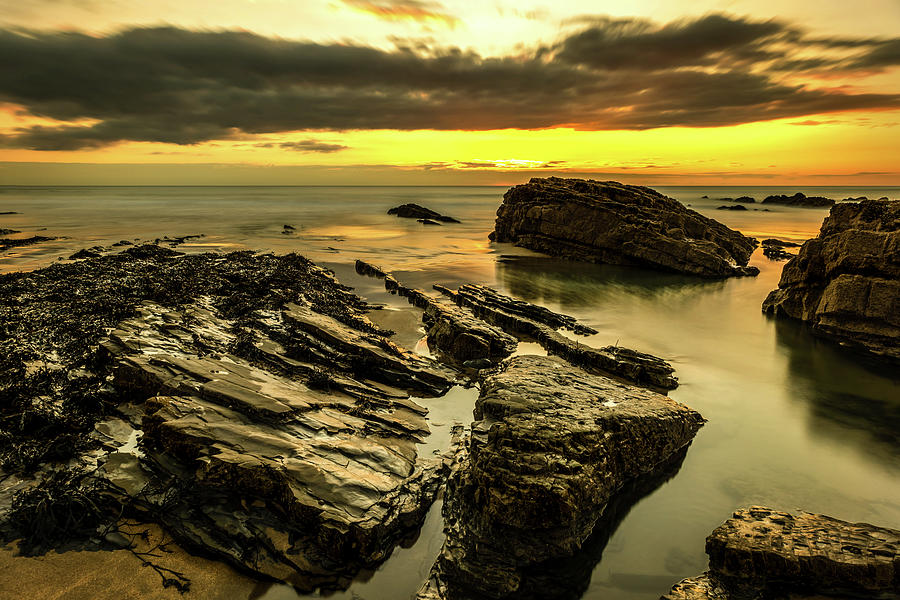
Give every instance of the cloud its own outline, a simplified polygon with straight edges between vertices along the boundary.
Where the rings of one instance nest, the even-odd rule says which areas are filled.
[[[799,118],[844,111],[899,109],[900,93],[856,93],[844,88],[813,87],[802,70],[784,72],[785,61],[814,60],[850,71],[889,67],[896,40],[829,40],[809,37],[788,24],[715,15],[659,26],[645,20],[599,19],[555,44],[538,46],[514,56],[486,57],[456,48],[408,47],[386,50],[359,45],[326,44],[270,38],[243,31],[195,31],[172,27],[134,28],[107,35],[61,32],[0,30],[0,56],[15,56],[17,60],[0,62],[0,100],[20,107],[32,114],[64,123],[57,126],[21,127],[0,139],[0,145],[50,151],[96,148],[127,141],[165,142],[184,145],[293,131],[334,131],[363,129],[442,130],[535,129],[562,126],[585,130],[723,126],[790,117]],[[313,152],[341,150],[301,143],[294,150]]]
[[[348,146],[339,144],[326,143],[311,139],[299,141],[292,141],[277,143],[259,143],[254,145],[255,147],[266,148],[279,148],[298,152],[311,153],[334,153],[343,150],[348,149]]]
[[[413,21],[423,23],[439,23],[452,28],[456,27],[459,23],[459,19],[443,11],[443,6],[437,3],[418,0],[340,0],[346,5],[354,9],[374,16],[380,19],[390,21]]]

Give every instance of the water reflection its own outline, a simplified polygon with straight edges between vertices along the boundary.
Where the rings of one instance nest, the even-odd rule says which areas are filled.
[[[775,320],[775,332],[779,351],[786,357],[791,376],[790,382],[796,397],[806,402],[810,415],[809,429],[815,435],[832,437],[842,442],[853,442],[864,455],[900,468],[900,369],[857,356],[831,342],[816,339],[804,325],[795,322]]]
[[[552,258],[513,256],[504,256],[496,262],[496,277],[512,295],[533,302],[542,302],[572,307],[593,306],[605,296],[618,296],[624,293],[646,299],[676,294],[681,295],[697,292],[710,292],[722,289],[726,282],[722,280],[711,280],[638,268],[575,262]]]

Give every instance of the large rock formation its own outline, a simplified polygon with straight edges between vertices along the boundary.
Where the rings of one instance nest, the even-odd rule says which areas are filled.
[[[730,600],[802,597],[820,594],[845,598],[900,598],[900,531],[859,523],[850,523],[822,515],[803,513],[797,516],[763,507],[752,507],[737,512],[707,538],[706,551],[710,558],[708,572],[698,577],[687,579],[677,584],[662,600]]]
[[[746,265],[757,244],[755,240],[685,207],[679,202],[648,188],[617,183],[554,178],[534,178],[527,184],[515,186],[508,190],[498,211],[492,241],[509,243],[561,257],[592,262],[645,267],[712,278],[758,274],[758,269]]]
[[[501,372],[484,380],[476,408],[469,453],[457,462],[445,497],[445,517],[447,540],[420,598],[519,598],[576,597],[560,590],[548,596],[539,574],[544,567],[579,553],[614,496],[628,483],[669,463],[687,446],[704,421],[697,412],[653,391],[588,373],[555,357],[519,356],[508,360]]]
[[[427,224],[440,224],[435,222],[460,223],[457,219],[449,216],[443,215],[433,210],[414,203],[408,203],[389,209],[387,214],[391,215],[395,215],[402,218],[409,218],[416,219]]]
[[[900,361],[900,201],[868,201],[835,205],[824,222],[818,237],[805,242],[797,255],[784,266],[778,289],[770,293],[763,304],[763,310],[776,316],[801,320],[811,325],[813,332],[879,357]]]
[[[418,529],[447,472],[443,457],[416,451],[428,432],[425,409],[410,397],[442,395],[455,381],[456,371],[397,346],[365,316],[368,306],[327,272],[298,255],[277,256],[249,253],[185,255],[156,246],[138,246],[121,253],[60,264],[37,271],[0,276],[0,474],[0,540],[20,540],[20,547],[36,554],[76,539],[87,545],[99,536],[126,547],[129,540],[115,534],[119,517],[160,524],[182,545],[225,560],[245,571],[288,582],[301,589],[345,586],[360,569],[376,567],[402,538]],[[188,586],[177,574],[160,572],[164,585]]]

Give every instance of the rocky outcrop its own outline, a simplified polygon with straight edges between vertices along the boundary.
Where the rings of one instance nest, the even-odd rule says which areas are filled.
[[[493,241],[510,243],[541,252],[570,259],[592,262],[644,267],[712,278],[758,274],[758,268],[746,266],[757,242],[649,188],[616,183],[551,177],[544,179],[534,178],[527,184],[515,186],[508,190],[498,211],[494,231],[490,236]]]
[[[424,224],[440,224],[436,222],[459,223],[457,219],[444,215],[432,210],[414,203],[408,203],[389,209],[387,214],[405,218],[417,219]]]
[[[44,242],[56,240],[58,238],[42,236],[33,236],[26,238],[0,238],[0,252],[3,252],[12,248],[29,246]],[[14,233],[11,229],[9,233]]]
[[[752,507],[737,512],[707,538],[706,549],[710,559],[708,573],[679,582],[662,600],[718,600],[763,599],[777,597],[802,597],[822,594],[830,596],[860,598],[892,598],[900,596],[900,531],[859,523],[850,523],[822,515],[806,513],[795,515],[761,507]]]
[[[746,211],[748,210],[745,205],[739,204],[734,205],[724,205],[717,207],[717,210],[740,211]]]
[[[799,207],[810,207],[817,208],[833,206],[835,203],[833,199],[817,196],[807,196],[802,193],[798,192],[791,196],[783,195],[771,195],[765,198],[762,202],[764,204],[774,204]]]
[[[435,285],[436,289],[453,299],[458,305],[467,307],[480,318],[523,340],[537,341],[548,353],[562,357],[572,364],[586,369],[622,378],[630,382],[660,390],[676,389],[678,382],[671,365],[658,357],[616,345],[599,348],[594,348],[565,336],[556,330],[562,327],[581,335],[588,335],[597,332],[578,323],[571,317],[558,314],[541,307],[503,295],[486,286],[465,285],[454,291],[443,286]]]
[[[813,332],[878,357],[900,362],[900,258],[900,201],[870,201],[835,205],[824,222],[819,235],[803,244],[797,257],[789,261],[784,267],[778,289],[770,293],[763,304],[763,310],[776,316],[801,320],[809,324]]]
[[[445,302],[421,290],[404,286],[392,275],[379,267],[357,259],[356,270],[359,274],[384,279],[386,290],[406,298],[413,305],[424,310],[422,319],[425,326],[429,346],[460,363],[471,361],[485,360],[495,363],[513,353],[519,343],[516,339],[499,328],[486,323],[465,309]]]
[[[796,256],[796,254],[788,252],[784,249],[790,247],[798,247],[801,245],[799,244],[771,238],[762,241],[763,255],[772,260],[788,260]]]
[[[477,403],[468,454],[458,458],[445,498],[446,541],[420,598],[515,598],[578,597],[560,589],[549,595],[541,584],[542,569],[578,554],[599,522],[608,504],[627,483],[668,463],[687,446],[704,421],[700,415],[689,408],[652,391],[588,373],[555,357],[520,356],[509,359],[500,373],[485,379]],[[578,590],[576,581],[568,584]]]
[[[19,541],[32,552],[45,551],[76,538],[87,544],[101,532],[127,548],[128,540],[114,534],[120,517],[159,524],[183,546],[227,561],[245,571],[289,583],[302,590],[345,586],[360,569],[376,567],[403,537],[417,531],[449,468],[442,456],[418,455],[417,446],[428,434],[427,411],[410,397],[442,395],[454,382],[455,371],[397,346],[364,315],[369,307],[327,272],[298,255],[276,256],[250,253],[184,255],[156,246],[137,246],[123,252],[0,277],[0,417],[0,460],[4,474],[19,473],[0,488],[0,503],[14,494],[10,511],[0,508],[0,539]],[[177,574],[160,572],[164,585],[188,589]]]

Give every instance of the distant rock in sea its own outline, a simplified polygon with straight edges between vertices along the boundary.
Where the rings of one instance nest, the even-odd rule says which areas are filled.
[[[444,215],[432,210],[414,203],[408,203],[389,209],[387,214],[405,218],[409,218],[418,220],[424,224],[436,224],[435,221],[450,223],[460,223],[457,219]],[[429,220],[433,223],[425,223],[425,220]]]
[[[801,320],[811,325],[813,332],[879,357],[900,361],[900,237],[900,202],[867,200],[859,203],[844,203],[834,206],[823,224],[819,236],[803,244],[798,256],[784,266],[778,289],[771,292],[763,304],[763,310],[776,316]]]
[[[807,196],[802,193],[798,192],[791,196],[783,195],[772,195],[765,198],[762,202],[764,204],[775,204],[791,206],[806,207],[829,207],[835,204],[834,200],[819,196]]]
[[[859,197],[849,197],[842,199],[842,202],[860,202],[869,199],[865,196],[861,196]],[[882,200],[887,200],[887,198],[883,196]]]
[[[749,210],[743,205],[738,204],[736,205],[724,205],[717,207],[717,210],[744,211]]]
[[[734,199],[734,202],[747,204],[750,203],[755,203],[755,199],[753,197],[745,196],[741,196]]]
[[[504,195],[490,240],[504,242],[565,258],[590,262],[644,267],[712,278],[758,274],[758,269],[746,265],[757,244],[756,240],[687,208],[679,202],[649,188],[612,182],[551,177],[531,179],[529,183],[512,187]]]

